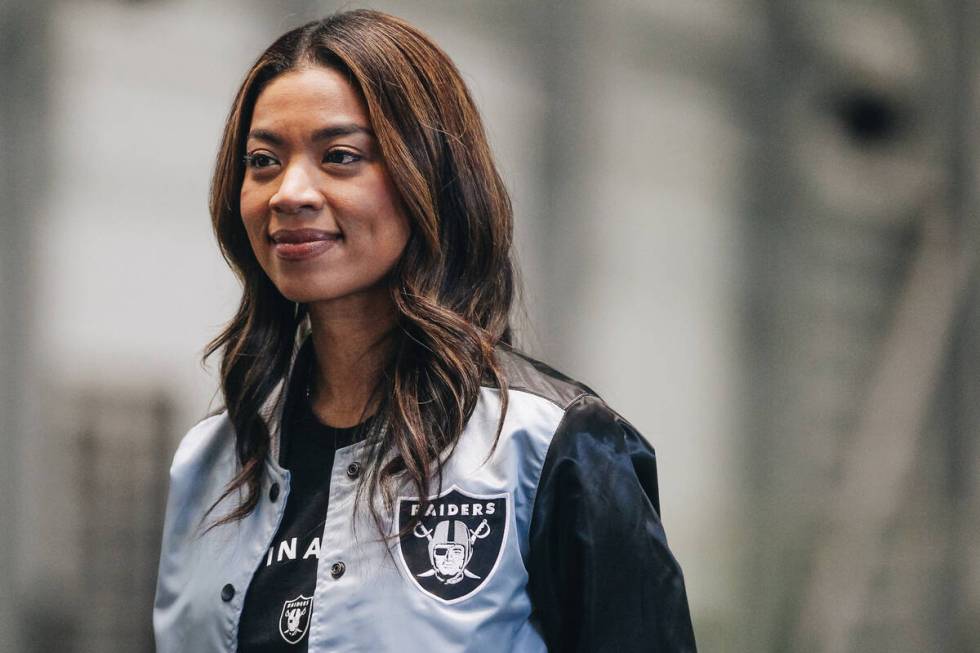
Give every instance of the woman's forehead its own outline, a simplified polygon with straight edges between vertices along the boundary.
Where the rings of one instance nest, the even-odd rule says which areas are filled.
[[[364,102],[360,94],[347,80],[345,76],[332,69],[321,67],[308,67],[286,72],[269,82],[259,94],[253,110],[250,131],[276,131],[284,129],[298,129],[312,133],[317,130],[338,125],[352,125],[370,133],[370,119]]]

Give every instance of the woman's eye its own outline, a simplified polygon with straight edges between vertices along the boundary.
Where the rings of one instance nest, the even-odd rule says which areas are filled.
[[[362,157],[349,151],[343,150],[331,150],[324,155],[324,163],[343,164],[350,164],[360,160]]]
[[[244,157],[247,167],[254,169],[261,169],[269,167],[277,163],[276,159],[270,155],[262,153],[255,153],[253,154],[248,154]]]

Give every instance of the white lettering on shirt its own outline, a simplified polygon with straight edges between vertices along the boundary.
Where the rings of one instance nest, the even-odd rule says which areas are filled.
[[[281,562],[285,553],[286,559],[296,560],[296,546],[297,542],[295,537],[289,540],[285,540],[280,543],[277,558],[277,562]]]
[[[444,517],[448,517],[460,515],[465,516],[474,516],[495,515],[496,505],[492,500],[484,503],[480,502],[468,503],[430,503],[424,512],[424,517],[430,517],[435,516]],[[420,511],[420,503],[412,503],[410,509],[410,514],[413,518],[418,515]]]
[[[303,556],[304,561],[311,556],[315,556],[318,560],[320,557],[320,537],[314,537],[306,551]]]

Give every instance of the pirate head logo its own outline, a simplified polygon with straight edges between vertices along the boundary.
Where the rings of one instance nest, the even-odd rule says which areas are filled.
[[[414,533],[417,537],[424,537],[428,539],[428,550],[430,563],[432,568],[417,575],[422,577],[436,576],[442,583],[455,584],[466,578],[479,579],[480,577],[466,569],[473,555],[475,541],[489,536],[491,530],[486,519],[482,520],[479,527],[475,530],[470,529],[463,521],[454,519],[439,521],[434,530],[429,530],[422,523],[417,524]]]
[[[451,603],[463,600],[476,592],[489,578],[497,567],[508,528],[508,494],[488,496],[468,494],[454,487],[439,497],[433,498],[413,530],[399,540],[399,549],[407,571],[413,582],[425,593],[444,602]],[[399,498],[399,530],[421,512],[421,503],[417,498]]]
[[[296,598],[285,602],[281,614],[279,626],[280,632],[284,640],[290,644],[295,644],[302,640],[308,629],[310,620],[310,614],[312,610],[312,597],[305,597],[301,595]]]

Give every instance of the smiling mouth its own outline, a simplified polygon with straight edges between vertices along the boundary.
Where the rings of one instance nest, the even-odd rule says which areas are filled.
[[[338,232],[333,232],[315,229],[297,229],[293,230],[281,229],[269,235],[273,251],[277,257],[284,260],[295,261],[308,259],[320,255],[341,241],[344,237]]]

